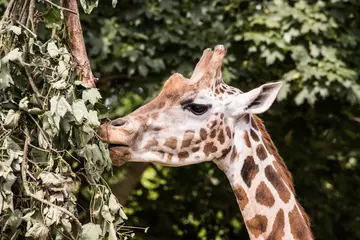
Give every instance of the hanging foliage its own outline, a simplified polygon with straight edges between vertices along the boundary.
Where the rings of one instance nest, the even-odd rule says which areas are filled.
[[[111,171],[111,162],[107,145],[101,142],[97,134],[101,119],[106,117],[106,107],[99,102],[101,96],[96,88],[89,88],[81,82],[75,70],[76,65],[68,47],[64,22],[64,12],[72,11],[49,1],[45,1],[35,4],[35,1],[19,1],[10,1],[1,22],[0,57],[0,218],[1,239],[15,239],[21,236],[43,239],[101,239],[105,237],[109,239],[123,239],[130,234],[122,225],[126,217],[121,206],[102,177],[102,173]],[[90,206],[79,205],[78,200],[80,188],[91,199]],[[37,36],[37,28],[46,28],[44,36]],[[89,209],[90,215],[85,214]]]

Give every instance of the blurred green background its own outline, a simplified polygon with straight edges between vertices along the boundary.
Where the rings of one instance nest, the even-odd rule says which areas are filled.
[[[89,15],[81,15],[88,50],[94,71],[101,78],[97,84],[111,109],[111,119],[129,113],[156,95],[167,78],[176,71],[189,76],[204,49],[219,44],[225,44],[229,50],[224,65],[224,78],[227,83],[246,91],[267,82],[282,80],[284,84],[276,104],[266,113],[262,115],[269,132],[293,175],[298,199],[312,219],[312,228],[316,239],[360,239],[360,80],[360,2],[356,0],[308,1],[246,1],[242,0],[222,1],[196,1],[192,0],[172,1],[123,0],[118,2],[116,8],[112,8],[111,1],[100,1],[99,6]],[[116,170],[117,174],[109,179],[121,202],[125,204],[129,225],[151,227],[146,235],[138,231],[135,239],[248,239],[248,235],[233,194],[223,173],[212,162],[188,167],[174,168],[140,164],[126,164]]]
[[[173,73],[178,72],[188,77],[205,48],[224,43],[229,50],[223,68],[224,78],[227,83],[245,91],[270,81],[283,81],[283,87],[277,101],[267,113],[261,115],[273,140],[293,175],[298,199],[312,219],[312,228],[316,239],[360,239],[360,45],[360,4],[359,0],[296,1],[204,0],[200,1],[190,0],[173,1],[169,0],[119,0],[115,9],[109,0],[102,0],[90,15],[80,12],[88,53],[94,72],[100,79],[97,84],[110,110],[110,118],[126,115],[152,98],[159,92],[164,81]],[[151,227],[145,235],[142,230],[136,231],[136,239],[217,239],[248,239],[248,235],[236,202],[225,175],[212,162],[181,168],[172,168],[156,165],[128,163],[114,170],[114,176],[106,176],[119,199],[125,206],[128,217],[127,226]],[[61,16],[50,16],[55,19]]]

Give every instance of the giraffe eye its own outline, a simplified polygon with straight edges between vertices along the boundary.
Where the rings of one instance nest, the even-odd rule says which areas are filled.
[[[198,104],[192,103],[193,104],[189,104],[184,108],[190,111],[194,114],[197,115],[201,115],[205,113],[209,108],[209,105],[202,104]]]

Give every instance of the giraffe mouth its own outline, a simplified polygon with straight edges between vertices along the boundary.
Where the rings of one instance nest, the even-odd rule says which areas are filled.
[[[109,144],[108,147],[109,145],[109,149],[110,149],[121,148],[119,147],[124,148],[128,148],[131,146],[124,144]]]
[[[129,145],[121,144],[109,144],[110,157],[112,160],[112,164],[116,166],[120,166],[124,164],[126,162],[131,160],[132,156],[132,155],[130,151],[130,147]]]

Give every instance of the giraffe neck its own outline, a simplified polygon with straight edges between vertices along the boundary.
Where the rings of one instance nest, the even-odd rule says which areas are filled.
[[[224,159],[217,161],[218,166],[224,171],[229,180],[235,195],[251,239],[313,239],[308,222],[307,217],[302,208],[296,200],[291,178],[286,168],[279,156],[260,120],[256,121],[254,117],[248,115],[243,121],[239,121],[235,126],[234,144],[232,150]]]

